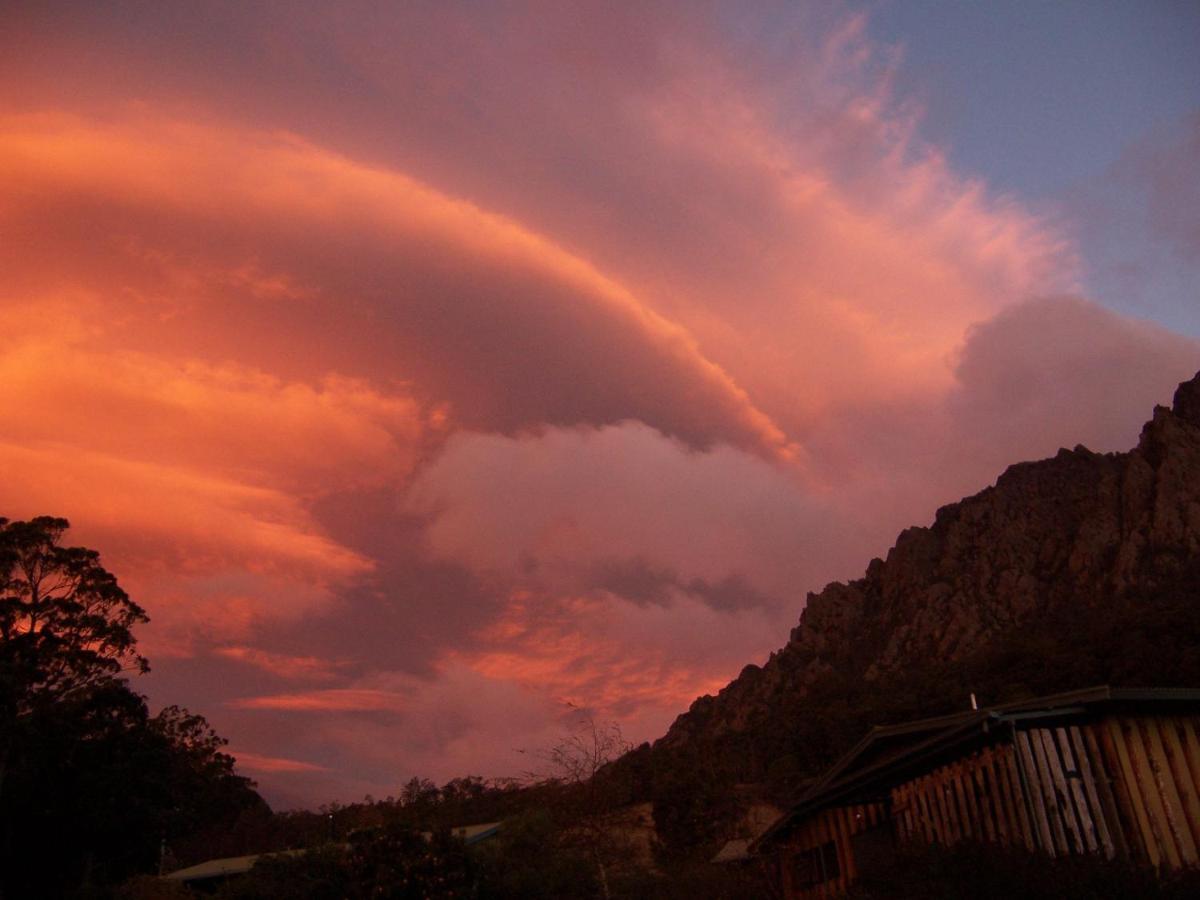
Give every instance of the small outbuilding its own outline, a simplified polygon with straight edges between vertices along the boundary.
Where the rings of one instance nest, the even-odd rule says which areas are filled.
[[[297,856],[303,854],[305,850],[288,850],[269,854],[257,854],[208,860],[196,865],[174,871],[162,876],[164,880],[177,882],[192,887],[214,888],[225,881],[247,874],[261,858],[275,856]]]
[[[1019,846],[1053,856],[1096,854],[1176,869],[1200,864],[1200,690],[1099,687],[872,730],[749,848],[775,872],[786,898],[830,897],[841,892],[865,872],[889,864],[899,843],[918,840],[949,845],[967,839]]]

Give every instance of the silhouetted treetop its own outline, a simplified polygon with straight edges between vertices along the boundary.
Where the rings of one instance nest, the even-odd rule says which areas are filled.
[[[116,577],[101,566],[97,551],[62,545],[61,540],[69,525],[66,519],[45,516],[17,522],[0,519],[0,676],[11,695],[6,699],[18,712],[39,696],[56,698],[114,676],[125,670],[148,671],[148,663],[137,652],[133,626],[149,621],[145,613],[119,586]]]

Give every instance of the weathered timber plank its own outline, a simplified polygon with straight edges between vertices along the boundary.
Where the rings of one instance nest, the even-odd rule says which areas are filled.
[[[1186,823],[1194,844],[1200,842],[1200,797],[1197,792],[1197,786],[1191,769],[1187,762],[1182,729],[1182,720],[1176,717],[1163,720],[1162,734],[1169,765],[1183,806]]]
[[[1097,778],[1097,786],[1107,814],[1118,855],[1125,858],[1149,862],[1149,856],[1142,838],[1138,815],[1125,782],[1125,777],[1107,720],[1090,724],[1082,729],[1094,766],[1098,770],[1102,767],[1107,774],[1107,778]]]
[[[1155,772],[1151,747],[1138,718],[1122,719],[1128,730],[1128,743],[1132,760],[1139,778],[1139,783],[1143,788],[1151,823],[1163,848],[1167,864],[1172,868],[1181,867],[1183,860],[1169,806],[1163,791],[1163,785]]]
[[[990,763],[990,749],[986,749],[977,758],[972,768],[971,774],[984,836],[988,842],[999,842],[995,815],[992,806],[992,800],[993,792],[987,782],[985,773]]]
[[[1031,729],[1028,734],[1036,769],[1036,775],[1040,798],[1050,825],[1056,853],[1063,855],[1071,853],[1070,841],[1067,835],[1050,766],[1042,736],[1037,729]]]
[[[964,761],[960,768],[960,774],[959,781],[962,786],[962,792],[965,799],[973,837],[977,840],[983,840],[985,835],[983,816],[974,785],[974,773],[979,761],[975,756]]]
[[[1116,855],[1116,850],[1107,821],[1107,813],[1100,799],[1097,781],[1097,769],[1092,764],[1089,749],[1078,726],[1070,726],[1066,732],[1072,746],[1076,764],[1079,770],[1084,790],[1092,815],[1092,825],[1102,853],[1108,859],[1113,859]],[[1104,777],[1102,769],[1100,777]]]
[[[1002,754],[997,761],[997,773],[1000,777],[1005,790],[1006,811],[1009,816],[1015,839],[1021,841],[1030,852],[1037,848],[1037,840],[1027,804],[1019,781],[1016,767],[1017,757],[1015,746],[1004,747]]]
[[[914,800],[911,784],[905,784],[899,788],[902,806],[901,816],[897,824],[897,836],[900,841],[906,841],[912,839],[915,828],[916,811],[913,804]]]
[[[909,807],[909,832],[903,836],[902,841],[915,840],[922,835],[928,840],[928,835],[924,834],[923,814],[920,804],[919,793],[913,780],[904,785]]]
[[[1140,737],[1129,721],[1114,717],[1112,726],[1113,736],[1118,748],[1129,762],[1131,777],[1129,783],[1130,794],[1139,800],[1144,814],[1145,839],[1148,848],[1153,847],[1156,865],[1165,864],[1174,867],[1178,865],[1178,853],[1165,830],[1164,814],[1160,799],[1141,744]]]
[[[1072,747],[1069,735],[1064,727],[1054,728],[1054,736],[1064,768],[1064,773],[1069,791],[1069,802],[1073,805],[1080,832],[1082,850],[1091,853],[1100,852],[1100,844],[1083,783],[1082,767]]]
[[[1197,730],[1200,725],[1200,717],[1184,716],[1179,719],[1181,730],[1181,739],[1183,740],[1185,755],[1193,781],[1200,790],[1200,739],[1197,735]]]
[[[952,823],[954,841],[961,841],[967,832],[967,828],[959,804],[959,800],[956,795],[954,779],[949,771],[944,768],[939,770],[939,779],[941,788],[946,800],[947,807]]]
[[[1018,772],[1022,780],[1022,791],[1032,822],[1036,827],[1035,836],[1038,847],[1052,857],[1059,855],[1049,814],[1046,808],[1036,757],[1033,750],[1033,743],[1026,732],[1018,731],[1016,735]]]
[[[953,844],[958,838],[958,826],[950,812],[950,805],[947,801],[946,792],[946,786],[942,785],[942,780],[936,775],[930,775],[929,784],[930,795],[937,804],[937,810],[941,817],[942,825],[942,844],[948,846]]]
[[[1021,789],[1013,769],[1015,752],[1010,746],[1002,746],[996,749],[996,763],[995,772],[1004,804],[1004,816],[1008,821],[1008,835],[1014,846],[1020,842],[1026,846],[1027,850],[1033,850],[1033,835],[1028,828],[1024,817],[1025,807],[1025,798],[1021,796]]]
[[[943,845],[947,845],[949,832],[945,814],[944,801],[932,778],[926,778],[923,787],[923,793],[924,801],[930,813],[930,820],[933,826],[936,840]]]
[[[988,766],[982,771],[987,788],[990,792],[998,842],[1007,845],[1015,844],[1015,828],[1004,778],[1001,774],[1003,763],[1000,754],[992,747],[987,758]]]
[[[926,840],[931,843],[940,840],[934,817],[933,809],[922,783],[918,781],[914,786],[914,797],[917,803],[920,814],[920,821]]]
[[[840,883],[844,886],[854,880],[856,866],[851,842],[853,810],[849,808],[840,808],[838,812],[837,820],[838,830],[839,867],[841,872]]]
[[[1168,825],[1184,865],[1193,865],[1200,861],[1197,856],[1197,847],[1188,824],[1186,811],[1179,793],[1176,780],[1163,741],[1162,730],[1166,723],[1158,717],[1141,717],[1138,721],[1154,778],[1163,802]]]
[[[1046,758],[1053,785],[1054,801],[1060,815],[1070,848],[1072,853],[1082,853],[1086,852],[1079,825],[1071,799],[1071,795],[1052,729],[1037,729]]]
[[[969,807],[964,776],[965,767],[961,762],[949,767],[948,776],[949,783],[952,789],[952,797],[956,803],[963,840],[975,838],[975,827]]]

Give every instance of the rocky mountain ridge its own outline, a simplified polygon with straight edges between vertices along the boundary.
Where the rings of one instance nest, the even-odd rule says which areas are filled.
[[[862,728],[885,719],[945,711],[936,705],[959,692],[965,704],[969,685],[949,683],[966,672],[986,671],[988,653],[1011,652],[1024,665],[1052,666],[1069,645],[1073,626],[1088,632],[1092,656],[1102,656],[1101,638],[1093,632],[1108,617],[1133,617],[1164,590],[1176,599],[1194,578],[1200,558],[1200,374],[1177,389],[1171,408],[1158,406],[1130,452],[1099,454],[1080,446],[1049,459],[1010,466],[992,487],[938,510],[933,525],[903,530],[885,560],[873,559],[861,580],[833,584],[811,595],[788,643],[762,666],[750,665],[716,696],[700,697],[650,750],[657,770],[676,769],[687,759],[712,759],[710,769],[735,782],[770,779],[774,768],[810,775]],[[1082,665],[1061,677],[1114,677],[1097,664]],[[995,691],[1009,690],[1001,670],[986,679]],[[1043,651],[1011,648],[1042,639],[1050,642]],[[1140,677],[1137,663],[1127,670]]]

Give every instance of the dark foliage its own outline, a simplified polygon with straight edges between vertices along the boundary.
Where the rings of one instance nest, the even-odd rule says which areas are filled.
[[[1017,896],[1031,900],[1126,900],[1139,897],[1148,900],[1183,900],[1200,896],[1200,873],[1194,870],[1157,876],[1153,870],[1091,856],[1053,859],[1018,849],[976,844],[960,844],[948,849],[940,846],[915,846],[902,853],[894,866],[856,885],[848,894],[848,900],[907,900],[918,896],[930,900],[1008,900]]]
[[[220,751],[224,743],[202,718],[172,706],[152,717],[144,700],[119,675],[147,670],[131,629],[147,617],[100,564],[95,551],[60,546],[67,521],[44,517],[25,522],[0,522],[0,889],[9,897],[90,895],[137,872],[157,869],[162,842],[184,841],[205,829],[219,829],[249,809],[266,808],[247,780],[234,774],[232,758]]]
[[[740,864],[720,865],[704,862],[677,860],[654,871],[628,874],[624,879],[614,879],[613,897],[623,900],[752,900],[780,900],[779,888],[768,876],[764,868],[757,861]]]
[[[495,840],[481,844],[476,852],[480,865],[479,896],[507,900],[544,900],[601,897],[598,873],[587,847],[575,841],[563,840],[563,830],[549,811],[543,808],[530,810],[505,821],[503,829]]]

